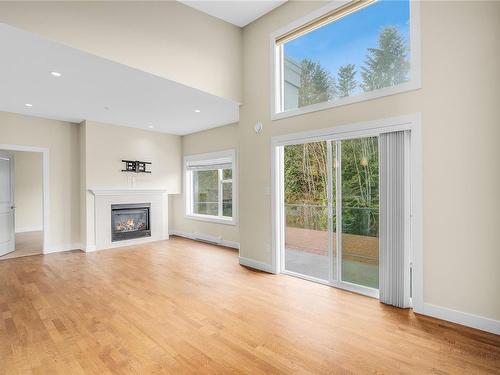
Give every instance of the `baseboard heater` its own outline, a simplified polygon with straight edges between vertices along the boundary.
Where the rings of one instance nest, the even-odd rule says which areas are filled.
[[[210,244],[221,245],[222,243],[222,237],[220,236],[212,236],[203,234],[195,233],[193,239],[198,241],[205,242]]]

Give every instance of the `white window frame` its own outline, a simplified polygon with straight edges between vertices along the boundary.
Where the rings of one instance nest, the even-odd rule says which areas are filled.
[[[238,175],[236,159],[236,151],[232,149],[223,151],[185,156],[183,165],[184,173],[184,186],[185,208],[185,218],[202,221],[212,222],[231,225],[237,225],[237,175]],[[193,212],[193,178],[192,171],[187,168],[188,162],[198,161],[207,161],[208,164],[211,160],[230,157],[231,161],[232,176],[231,180],[224,180],[222,169],[218,169],[219,176],[218,174],[219,193],[218,198],[219,202],[218,207],[219,214],[217,216],[213,215],[197,214]],[[222,216],[223,184],[230,181],[232,182],[232,218]]]
[[[416,1],[410,0],[410,48],[411,54],[410,77],[409,81],[401,84],[358,94],[351,97],[340,98],[333,101],[324,102],[284,111],[283,84],[283,45],[277,46],[276,39],[285,34],[352,2],[353,1],[334,1],[315,11],[270,34],[270,75],[271,79],[270,84],[270,96],[271,120],[277,120],[292,117],[345,105],[374,99],[414,90],[421,89],[421,53],[420,30],[420,1]]]

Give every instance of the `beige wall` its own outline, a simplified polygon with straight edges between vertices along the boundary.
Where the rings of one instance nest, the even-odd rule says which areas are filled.
[[[185,212],[184,199],[183,195],[174,195],[170,197],[170,224],[169,229],[188,233],[198,233],[216,236],[221,236],[225,241],[239,242],[239,225],[230,225],[217,223],[207,222],[185,218]],[[234,124],[196,133],[182,137],[182,152],[183,156],[233,149],[238,150],[238,125]]]
[[[421,2],[422,62],[422,89],[415,91],[276,121],[270,121],[269,75],[269,34],[299,17],[319,7],[320,3],[306,2],[289,2],[244,28],[244,101],[239,128],[240,180],[240,256],[271,264],[271,196],[267,193],[270,186],[270,142],[271,136],[420,112],[422,116],[423,144],[424,302],[500,320],[500,271],[500,247],[496,235],[500,205],[500,196],[497,192],[500,181],[497,150],[500,137],[500,107],[497,102],[500,88],[500,42],[500,3],[438,2]],[[258,120],[264,123],[264,132],[256,135],[252,128]]]
[[[4,112],[0,112],[0,144],[31,146],[49,148],[49,157],[50,227],[48,235],[48,243],[50,247],[66,247],[80,242],[80,215],[79,192],[80,183],[79,168],[79,145],[78,126],[67,122],[43,119]]]
[[[94,217],[94,196],[86,189],[93,188],[139,188],[166,189],[168,194],[179,194],[181,190],[181,137],[172,135],[88,121],[80,124],[81,143],[85,149],[84,177],[85,189],[83,193],[86,197],[83,221],[87,223],[87,227],[93,227]],[[137,160],[153,162],[150,166],[151,174],[142,173],[138,174],[121,172],[125,165],[120,160]],[[168,199],[165,199],[165,225],[168,229]],[[87,246],[91,246],[95,241],[92,235],[85,238]],[[90,234],[86,227],[82,227],[82,232]]]
[[[205,14],[175,1],[151,2],[82,2],[0,2],[0,21],[93,54],[226,98],[241,101],[242,48],[242,32],[240,28]]]
[[[38,230],[42,230],[43,226],[43,154],[36,152],[27,152],[15,151],[14,153],[15,185],[15,226],[16,232],[23,231]]]
[[[87,188],[125,188],[129,187],[166,189],[169,194],[178,194],[181,190],[181,137],[154,132],[97,123],[89,121],[79,125],[65,122],[0,112],[0,144],[41,147],[49,149],[50,225],[48,236],[49,249],[60,249],[87,243],[86,232],[87,224],[93,225],[93,196],[87,192]],[[129,174],[121,172],[123,166],[122,159],[127,159],[152,161],[152,174]],[[168,225],[168,206],[164,225]],[[20,204],[18,196],[15,204]]]
[[[174,194],[180,193],[180,173],[181,137],[179,136],[89,121],[85,121],[82,125],[85,126],[86,162],[86,187],[106,187],[115,188],[119,187],[154,188],[163,188]],[[153,172],[150,174],[142,173],[138,174],[120,172],[125,167],[121,159],[149,161],[153,163],[148,168]]]

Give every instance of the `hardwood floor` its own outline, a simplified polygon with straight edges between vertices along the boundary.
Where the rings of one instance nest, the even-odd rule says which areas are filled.
[[[500,337],[382,305],[376,300],[288,276],[262,273],[239,267],[237,253],[233,250],[174,237],[170,240],[139,246],[90,253],[74,252],[19,258],[0,262],[0,374],[91,374],[230,373],[253,374],[288,373],[322,374],[381,373],[500,374]]]
[[[2,260],[21,257],[42,254],[43,250],[43,231],[34,231],[30,232],[15,233],[15,251],[2,256],[0,256],[0,260]]]

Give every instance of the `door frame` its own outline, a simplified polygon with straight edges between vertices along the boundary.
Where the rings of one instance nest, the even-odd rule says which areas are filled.
[[[43,180],[42,184],[43,196],[43,248],[42,253],[44,254],[48,252],[49,248],[49,242],[50,214],[49,206],[50,202],[49,197],[50,197],[49,190],[49,149],[47,148],[30,146],[7,144],[0,144],[0,150],[11,151],[33,152],[42,153],[43,165]]]
[[[9,161],[10,188],[11,206],[10,211],[15,204],[15,181],[14,170],[15,166],[13,154],[9,151],[5,150],[0,150],[0,157],[7,157]],[[13,238],[14,250],[9,250],[5,253],[0,254],[2,257],[15,251],[15,210],[12,214],[12,230],[14,230],[14,240]]]
[[[410,229],[410,263],[412,271],[412,306],[415,312],[423,311],[423,261],[422,238],[422,157],[421,114],[415,114],[344,125],[328,128],[271,137],[271,168],[272,228],[272,268],[274,273],[283,273],[284,233],[284,183],[284,156],[283,147],[292,144],[329,140],[335,141],[339,140],[373,136],[377,136],[383,133],[399,131],[410,131],[410,166],[411,182],[409,187],[411,204],[409,221]],[[285,273],[371,296],[376,298],[379,293],[367,293],[366,288],[355,285],[339,285],[342,283],[329,283],[287,271]]]

